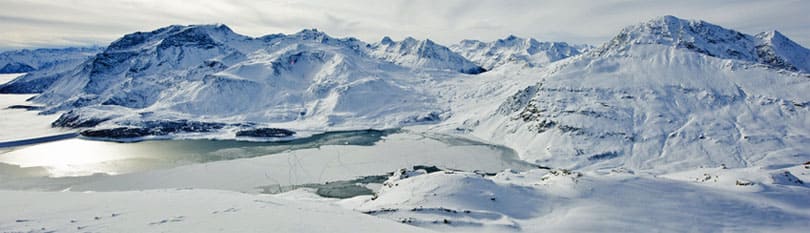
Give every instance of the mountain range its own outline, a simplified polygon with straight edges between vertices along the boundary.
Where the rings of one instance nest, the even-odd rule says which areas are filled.
[[[19,88],[13,87],[1,87],[0,92],[5,93],[38,93],[44,91],[54,81],[58,74],[65,71],[73,68],[103,50],[104,47],[80,47],[56,49],[42,49],[10,51],[0,53],[0,74],[13,73],[24,73],[33,72],[29,77],[18,79],[17,84]],[[31,82],[28,80],[39,80],[35,82]]]
[[[119,137],[179,136],[200,133],[214,137],[234,137],[236,131],[266,128],[282,129],[300,133],[375,128],[423,127],[433,131],[464,134],[513,147],[523,159],[539,164],[572,168],[619,168],[676,170],[701,166],[744,167],[783,163],[791,158],[810,156],[810,123],[807,119],[810,96],[803,92],[810,87],[810,51],[776,31],[750,35],[703,21],[664,16],[624,28],[615,37],[599,47],[572,45],[562,42],[540,42],[534,39],[511,36],[491,42],[468,40],[449,46],[408,37],[399,42],[387,37],[374,44],[351,38],[335,38],[312,28],[293,34],[274,34],[255,38],[237,34],[225,25],[177,25],[125,35],[96,54],[70,68],[41,68],[0,87],[3,93],[38,92],[32,101],[46,106],[44,114],[62,114],[53,126],[85,128],[89,135]]]

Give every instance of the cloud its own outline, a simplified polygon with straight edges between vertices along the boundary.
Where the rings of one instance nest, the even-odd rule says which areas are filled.
[[[432,39],[449,45],[463,39],[493,40],[511,34],[551,41],[564,41],[578,43],[600,44],[610,38],[622,28],[657,16],[669,14],[685,18],[701,19],[748,33],[754,33],[777,29],[803,45],[810,45],[810,15],[805,12],[810,6],[810,1],[792,0],[716,0],[712,1],[692,0],[602,0],[598,1],[570,0],[527,1],[521,0],[486,0],[474,1],[452,0],[439,1],[429,0],[398,0],[384,1],[364,0],[258,1],[236,0],[169,1],[163,0],[112,0],[100,1],[3,0],[0,12],[0,49],[98,44],[104,45],[124,34],[136,31],[146,31],[172,24],[199,24],[224,23],[239,33],[255,36],[276,33],[292,33],[305,28],[317,28],[337,37],[354,36],[366,41],[376,41],[386,35],[398,38],[409,36]]]

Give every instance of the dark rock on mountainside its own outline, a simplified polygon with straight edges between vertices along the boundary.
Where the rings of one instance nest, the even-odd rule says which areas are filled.
[[[216,123],[180,120],[174,121],[147,121],[135,126],[128,126],[105,129],[90,130],[86,130],[80,133],[82,136],[103,138],[120,139],[137,138],[149,136],[165,136],[170,134],[187,133],[203,133],[214,132],[222,129],[229,125],[224,123]]]
[[[238,137],[288,137],[294,135],[296,132],[279,128],[257,128],[259,129],[242,130],[237,132],[236,135]]]

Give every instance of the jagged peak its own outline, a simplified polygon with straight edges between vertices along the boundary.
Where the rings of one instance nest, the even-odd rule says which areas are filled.
[[[526,38],[511,34],[505,37],[485,42],[477,40],[463,40],[459,43],[452,46],[452,50],[488,70],[490,70],[502,65],[509,63],[516,64],[521,64],[532,67],[542,66],[546,64],[582,53],[582,47],[572,46],[564,42],[542,42],[532,38]]]
[[[670,36],[674,39],[684,39],[681,37],[688,35],[696,35],[705,34],[702,36],[712,36],[710,35],[704,35],[708,32],[713,31],[729,32],[735,34],[740,33],[733,30],[727,29],[717,25],[701,20],[682,19],[671,15],[667,15],[663,16],[657,17],[643,23],[627,27],[622,32],[630,33],[651,34],[654,36]]]
[[[227,26],[223,24],[200,24],[196,25],[171,25],[147,32],[137,32],[125,35],[112,43],[107,47],[109,51],[136,49],[146,46],[153,45],[150,41],[164,40],[160,44],[166,46],[170,44],[175,45],[185,43],[195,43],[191,40],[204,40],[205,43],[213,43],[217,39],[222,39],[225,37],[244,37],[234,32]]]
[[[367,45],[366,43],[359,40],[353,37],[337,38],[331,36],[324,32],[314,28],[310,29],[305,29],[298,32],[294,34],[286,35],[281,34],[271,35],[264,36],[263,38],[267,40],[271,40],[279,38],[292,39],[297,39],[307,41],[313,41],[323,43],[323,44],[340,45],[356,48],[362,47]]]
[[[429,39],[419,40],[410,36],[405,37],[400,41],[395,41],[386,36],[380,42],[369,46],[372,51],[372,56],[384,59],[400,65],[437,69],[452,70],[470,74],[477,74],[485,71],[484,69],[476,65],[462,56],[457,54],[447,47],[437,43]]]
[[[760,45],[768,45],[774,47],[798,49],[799,50],[806,50],[806,48],[792,40],[780,32],[776,30],[764,32],[759,33],[754,36],[759,40]]]
[[[286,37],[288,35],[281,33],[273,33],[275,34],[270,34],[262,36],[258,38],[259,40],[268,41],[274,40],[274,39]]]
[[[391,44],[395,42],[388,36],[384,36],[381,41],[380,43],[383,44]]]
[[[773,30],[767,33],[770,35],[770,38],[776,38],[785,39],[789,39],[780,32],[776,30]]]
[[[742,33],[700,20],[688,20],[669,15],[653,18],[646,22],[626,27],[613,39],[595,51],[600,55],[610,51],[623,51],[636,44],[655,44],[686,49],[716,57],[746,60],[755,60],[755,56],[751,53],[755,39],[751,36]]]
[[[540,41],[534,38],[525,38],[510,34],[507,37],[490,42],[492,44],[500,45],[505,46],[513,46],[524,45],[528,48],[537,47],[551,48],[558,47],[572,47],[568,43],[564,42],[548,41]],[[486,43],[485,41],[480,43]]]
[[[434,46],[438,44],[433,41],[429,39],[425,39],[423,42],[425,46]]]
[[[672,23],[680,23],[694,21],[696,20],[692,20],[684,19],[671,15],[662,15],[664,16],[659,16],[654,18],[649,21],[652,22],[660,22],[669,24]]]
[[[150,32],[137,32],[135,33],[158,34],[165,32],[172,34],[176,33],[189,30],[193,30],[201,32],[219,32],[234,33],[231,28],[224,24],[193,24],[191,25],[172,25],[157,29]]]
[[[522,37],[517,36],[513,34],[510,34],[504,38],[498,39],[494,42],[499,43],[509,43],[522,42],[526,41],[526,39]]]
[[[591,55],[602,56],[609,56],[613,54],[622,54],[638,45],[661,45],[694,52],[722,59],[730,59],[764,64],[776,68],[794,71],[801,70],[810,70],[805,61],[810,60],[810,52],[786,37],[777,31],[764,32],[753,36],[729,29],[701,20],[688,20],[668,15],[655,18],[642,23],[626,27],[610,41],[598,48],[591,51]]]
[[[756,37],[761,40],[766,42],[777,43],[784,43],[786,42],[799,45],[780,32],[776,30],[771,30],[773,31],[762,32],[755,35],[755,37]]]
[[[231,29],[231,28],[224,24],[196,24],[194,25],[178,26],[179,29],[184,30],[197,30],[204,31],[219,32],[223,32],[234,33]]]
[[[810,50],[793,41],[778,31],[774,30],[773,31],[758,33],[755,37],[759,40],[756,49],[758,55],[761,61],[765,63],[784,68],[790,70],[806,72],[810,72]]]
[[[315,28],[310,28],[312,29],[304,29],[292,35],[295,36],[301,37],[307,39],[330,38],[332,38],[326,34],[327,33],[322,32]]]
[[[396,41],[387,36],[386,36],[374,47],[395,47],[399,50],[409,50],[416,49],[424,47],[442,46],[437,44],[430,39],[420,40],[410,36],[407,36],[400,41]]]
[[[401,42],[403,44],[415,44],[419,42],[419,40],[415,39],[416,38],[410,36],[406,36]]]
[[[519,37],[513,34],[511,34],[509,35],[503,39],[502,40],[506,41],[523,40],[525,39],[520,37]]]
[[[464,39],[460,41],[459,40],[459,44],[473,44],[486,43],[484,42],[479,40],[471,39]]]

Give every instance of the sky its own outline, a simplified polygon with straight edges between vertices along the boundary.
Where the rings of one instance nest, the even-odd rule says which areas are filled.
[[[125,34],[137,31],[149,31],[172,24],[203,24],[224,23],[237,33],[254,36],[278,33],[294,33],[305,28],[316,28],[334,37],[355,37],[368,42],[376,42],[386,35],[398,40],[409,35],[419,39],[428,38],[443,44],[452,44],[464,39],[493,40],[511,35],[535,38],[542,41],[564,41],[569,43],[598,45],[610,39],[624,27],[664,15],[674,15],[682,18],[703,20],[746,33],[753,34],[764,31],[777,30],[806,47],[810,47],[810,0],[632,0],[549,0],[543,1],[497,0],[322,0],[249,1],[245,0],[203,0],[191,1],[169,0],[0,0],[0,50],[28,48],[97,45],[104,46]]]

